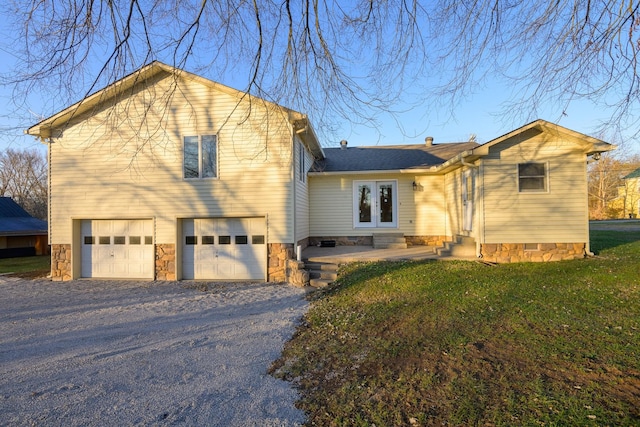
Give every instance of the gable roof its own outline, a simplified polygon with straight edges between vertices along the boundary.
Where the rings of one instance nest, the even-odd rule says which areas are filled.
[[[630,173],[624,177],[622,178],[625,179],[640,178],[640,168],[638,168]]]
[[[496,145],[510,140],[527,132],[546,133],[554,135],[560,135],[564,138],[570,139],[575,141],[579,141],[585,146],[585,154],[588,155],[613,150],[616,146],[590,136],[544,120],[538,119],[486,143],[474,150],[474,155],[479,156],[487,155],[492,147]]]
[[[371,171],[392,171],[416,169],[427,169],[441,164],[460,153],[474,148],[480,145],[474,142],[435,144],[430,146],[423,144],[417,145],[371,146],[340,148],[324,148],[325,159],[316,163],[314,172],[345,172],[350,171],[354,172]]]
[[[355,147],[351,148],[324,148],[326,159],[315,163],[312,174],[383,172],[444,173],[475,161],[484,156],[488,155],[492,147],[512,141],[516,138],[527,137],[544,133],[561,136],[562,138],[572,140],[581,145],[586,156],[616,149],[615,145],[610,144],[598,139],[543,120],[539,119],[481,145],[473,142],[438,144],[429,146],[425,144],[415,145],[380,146]]]
[[[0,236],[17,235],[40,235],[47,234],[47,223],[30,215],[9,197],[0,197]]]
[[[289,121],[294,125],[294,129],[316,157],[322,157],[323,153],[314,131],[306,115],[274,103],[197,75],[157,61],[153,61],[130,74],[74,104],[28,128],[25,133],[39,138],[44,141],[52,136],[54,130],[63,127],[73,119],[79,117],[100,105],[113,99],[131,89],[142,82],[162,73],[172,76],[177,79],[188,79],[232,96],[240,100],[244,98],[253,99],[258,99],[267,104],[278,108],[287,114]]]

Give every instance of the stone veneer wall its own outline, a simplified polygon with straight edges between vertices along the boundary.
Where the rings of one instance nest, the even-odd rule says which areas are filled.
[[[287,273],[287,261],[295,258],[295,252],[293,244],[277,243],[270,243],[267,248],[268,252],[267,280],[271,282],[285,282],[288,280]]]
[[[318,246],[322,240],[335,240],[337,246],[373,246],[373,240],[372,236],[324,236],[320,237],[316,236],[314,237],[309,237],[308,242],[309,246]]]
[[[309,272],[305,270],[305,266],[303,262],[297,261],[295,249],[293,244],[275,243],[268,244],[268,276],[267,280],[271,282],[287,282],[295,286],[307,286],[309,283]],[[298,242],[303,248],[309,245],[306,240]]]
[[[72,279],[71,261],[72,257],[71,246],[70,244],[51,244],[51,279],[54,281],[67,281]]]
[[[482,259],[486,261],[499,263],[522,262],[540,262],[568,260],[584,258],[586,254],[586,243],[545,243],[543,244],[537,244],[537,249],[533,250],[524,250],[525,244],[481,244],[481,249]]]
[[[443,246],[446,241],[452,241],[452,238],[447,236],[405,236],[405,239],[408,246]]]
[[[176,255],[175,244],[156,244],[155,251],[156,251],[155,272],[155,280],[176,280]]]
[[[301,246],[301,249],[306,249],[309,245],[310,247],[309,238],[305,238],[298,241],[297,244],[299,246]]]

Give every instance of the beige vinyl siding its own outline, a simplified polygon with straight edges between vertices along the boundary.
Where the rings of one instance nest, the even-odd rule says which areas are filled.
[[[60,136],[54,137],[51,147],[51,173],[52,201],[51,205],[52,243],[71,243],[71,218],[154,218],[156,243],[176,243],[176,218],[223,216],[268,216],[268,242],[292,242],[291,147],[290,127],[280,111],[268,109],[258,101],[238,105],[238,100],[232,96],[193,81],[181,81],[177,89],[172,86],[173,78],[165,77],[118,103],[66,128]],[[218,179],[186,180],[182,178],[183,136],[218,134]]]
[[[295,159],[294,163],[295,177],[295,189],[296,193],[295,198],[295,215],[296,217],[295,222],[296,226],[295,235],[295,239],[296,243],[302,239],[309,237],[309,179],[306,173],[313,163],[313,158],[300,139],[296,136],[295,141]],[[305,176],[301,180],[299,164],[299,155],[301,146],[303,147],[304,165],[304,172]]]
[[[446,231],[445,235],[452,236],[462,233],[462,195],[461,191],[462,187],[462,169],[459,169],[447,174],[444,179],[445,183],[446,205]]]
[[[401,215],[406,217],[403,229],[405,235],[428,236],[436,236],[449,235],[447,224],[447,219],[448,215],[446,210],[445,183],[445,176],[416,176],[415,181],[418,186],[418,191],[413,191],[412,184],[414,179],[409,183],[412,192],[406,194],[411,196],[405,204],[401,205]],[[413,209],[402,209],[406,206],[413,206]]]
[[[311,236],[363,236],[370,235],[375,232],[401,232],[407,235],[441,235],[445,233],[444,209],[445,203],[444,192],[444,180],[442,176],[417,176],[402,174],[383,174],[379,175],[348,175],[338,176],[334,175],[316,176],[311,176],[309,180]],[[397,181],[398,205],[398,228],[354,228],[353,197],[353,182],[362,180],[381,181]],[[414,179],[419,186],[420,191],[413,191],[413,185]]]
[[[516,145],[508,145],[504,150],[492,152],[484,162],[483,173],[484,199],[484,243],[568,243],[588,241],[586,166],[586,158],[578,145],[572,142],[559,140],[549,135],[540,135]],[[545,163],[547,168],[547,192],[518,192],[518,164],[527,162]]]

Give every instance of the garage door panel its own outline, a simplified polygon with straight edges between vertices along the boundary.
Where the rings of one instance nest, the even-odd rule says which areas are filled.
[[[154,271],[154,250],[152,234],[153,226],[152,220],[83,220],[81,226],[81,258],[81,276],[89,278],[120,278],[153,279]]]
[[[223,280],[264,280],[266,273],[266,244],[252,244],[251,229],[253,225],[263,233],[266,228],[265,218],[205,218],[201,219],[183,219],[183,279]],[[192,244],[186,244],[186,236],[192,236]]]

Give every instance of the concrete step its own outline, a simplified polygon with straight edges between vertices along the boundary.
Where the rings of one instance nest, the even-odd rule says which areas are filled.
[[[335,281],[328,279],[310,279],[309,283],[311,287],[318,288],[325,288],[332,284]]]
[[[308,270],[310,274],[310,279],[320,279],[337,280],[338,275],[337,272],[332,271],[328,270],[320,270],[322,271],[314,270]]]
[[[312,261],[305,261],[305,269],[310,270],[322,270],[338,272],[339,266],[333,263],[329,263]]]
[[[466,236],[456,236],[455,240],[451,242],[445,242],[444,247],[438,248],[436,252],[438,256],[445,257],[449,256],[463,258],[476,258],[476,244],[473,238]]]
[[[373,239],[373,247],[376,249],[407,249],[406,239],[402,233],[376,233],[372,235]]]
[[[311,287],[323,288],[328,286],[338,279],[338,265],[330,263],[314,262],[305,262],[305,269],[309,271],[310,279],[309,283]]]

